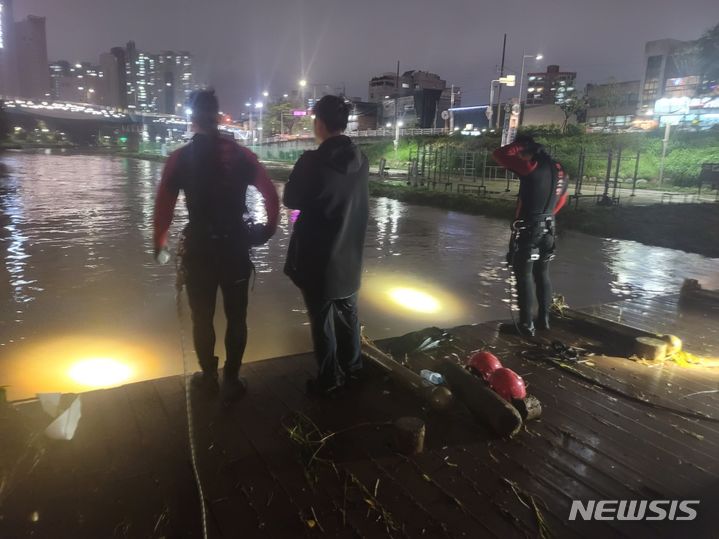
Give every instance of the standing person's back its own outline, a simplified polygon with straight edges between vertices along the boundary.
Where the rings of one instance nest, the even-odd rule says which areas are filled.
[[[300,288],[331,298],[347,297],[359,289],[362,269],[362,256],[368,216],[368,161],[347,136],[336,136],[327,140],[316,150],[306,152],[297,163],[284,193],[284,202],[286,206],[300,210],[291,239],[285,271]]]
[[[315,132],[321,143],[317,150],[306,152],[295,165],[284,193],[284,205],[300,211],[290,242],[285,271],[303,293],[311,322],[313,339],[319,367],[319,379],[310,387],[322,393],[335,390],[361,369],[359,323],[357,315],[357,295],[361,282],[363,250],[368,217],[368,184],[369,168],[367,159],[349,137],[342,135],[347,123],[349,108],[342,98],[326,95],[315,107]]]
[[[158,257],[166,258],[167,237],[179,192],[184,191],[189,221],[183,232],[181,266],[192,315],[194,346],[202,372],[192,377],[192,388],[213,395],[218,389],[218,358],[215,354],[214,318],[218,287],[222,293],[227,325],[225,340],[226,357],[221,396],[226,403],[240,398],[245,392],[245,380],[238,377],[247,341],[248,284],[252,269],[249,253],[251,247],[265,243],[275,233],[279,211],[279,200],[273,184],[254,153],[219,134],[218,127],[219,102],[212,90],[201,90],[192,96],[192,118],[195,134],[189,144],[173,152],[166,163],[156,199],[154,223],[154,243]],[[247,188],[252,185],[262,194],[267,215],[267,225],[249,224],[245,222]]]

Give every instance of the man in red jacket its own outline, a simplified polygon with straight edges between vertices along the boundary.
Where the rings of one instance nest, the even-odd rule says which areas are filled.
[[[218,359],[215,355],[215,334],[213,323],[218,286],[222,292],[227,324],[225,339],[226,355],[221,396],[225,402],[240,398],[246,390],[246,381],[238,377],[247,339],[248,284],[252,269],[249,253],[251,247],[267,242],[276,230],[279,213],[278,195],[266,171],[252,152],[218,132],[219,103],[212,89],[195,92],[191,98],[193,137],[190,143],[172,153],[167,160],[157,194],[154,218],[154,243],[156,258],[160,261],[168,259],[166,244],[168,231],[179,192],[183,190],[190,221],[183,232],[181,262],[192,315],[194,345],[202,371],[194,375],[191,382],[194,389],[209,393],[218,392]],[[267,216],[267,224],[248,224],[245,220],[247,187],[255,186],[263,197]]]
[[[566,202],[568,179],[560,163],[552,159],[542,146],[527,136],[520,136],[514,142],[495,151],[493,155],[495,161],[517,175],[521,181],[513,228],[513,239],[507,261],[512,265],[516,279],[520,317],[518,329],[523,336],[535,336],[535,327],[542,330],[549,330],[549,311],[552,301],[552,291],[549,273],[549,263],[555,256],[555,216]],[[535,326],[533,315],[538,300],[537,322]]]

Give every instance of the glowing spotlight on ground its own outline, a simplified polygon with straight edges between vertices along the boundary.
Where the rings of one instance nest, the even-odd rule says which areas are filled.
[[[71,365],[69,372],[69,376],[77,383],[90,387],[106,387],[121,384],[127,381],[132,376],[132,369],[128,366],[116,360],[109,358],[92,358],[79,361]]]
[[[413,311],[429,314],[439,312],[441,308],[441,304],[436,298],[429,294],[418,289],[403,287],[389,289],[388,295],[395,303],[404,308]]]

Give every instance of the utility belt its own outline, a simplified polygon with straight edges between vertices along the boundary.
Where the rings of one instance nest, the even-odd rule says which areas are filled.
[[[553,213],[548,213],[546,214],[539,214],[530,216],[515,220],[512,224],[512,230],[518,232],[522,230],[528,230],[543,226],[549,231],[554,231],[555,218]]]
[[[512,224],[512,231],[507,258],[508,264],[512,265],[514,258],[520,247],[520,243],[525,237],[530,245],[529,256],[529,260],[534,261],[539,261],[541,257],[540,248],[534,243],[546,234],[554,234],[555,219],[553,214],[538,214],[515,220]],[[546,259],[550,260],[554,258],[553,250],[546,255]],[[526,242],[522,242],[525,246]]]
[[[184,230],[183,235],[194,240],[209,240],[213,241],[224,240],[242,240],[248,237],[248,229],[246,223],[241,223],[227,227],[218,227],[208,224],[195,224],[189,223]]]

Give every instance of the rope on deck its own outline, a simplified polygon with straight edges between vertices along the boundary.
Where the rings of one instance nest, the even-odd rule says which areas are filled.
[[[182,293],[183,287],[179,282],[176,291],[176,301],[178,320],[180,327],[180,337],[181,351],[183,359],[183,375],[185,391],[185,397],[188,431],[188,436],[194,480],[197,488],[201,507],[201,516],[203,535],[203,539],[208,539],[207,509],[205,499],[204,490],[200,476],[195,442],[194,427],[190,390],[191,389],[188,371],[185,341],[185,334],[183,326]]]

